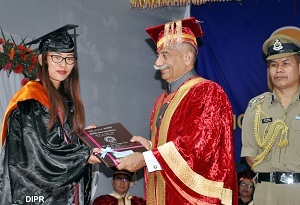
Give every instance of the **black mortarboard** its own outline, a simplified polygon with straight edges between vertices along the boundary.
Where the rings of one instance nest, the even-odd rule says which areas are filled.
[[[51,32],[29,42],[24,45],[28,45],[35,44],[39,43],[39,53],[48,52],[50,51],[55,52],[60,52],[64,53],[75,52],[75,56],[76,54],[76,27],[78,27],[78,25],[68,24]],[[69,29],[74,29],[74,42],[68,31]]]

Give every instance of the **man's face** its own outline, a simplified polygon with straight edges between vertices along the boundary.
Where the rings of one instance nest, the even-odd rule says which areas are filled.
[[[298,63],[295,55],[291,55],[293,56],[289,56],[272,60],[270,60],[269,65],[269,72],[270,78],[273,84],[275,89],[284,89],[292,87],[298,88],[299,87],[300,73],[300,64]]]
[[[130,184],[130,180],[128,176],[123,174],[119,174],[115,176],[112,180],[112,184],[114,191],[120,194],[121,195],[122,195],[126,194],[129,188]]]
[[[175,46],[164,49],[158,52],[157,59],[155,63],[155,66],[159,67],[164,65],[166,64],[169,66],[165,69],[161,70],[161,77],[169,83],[173,82],[174,81],[186,73],[190,70],[187,66],[184,58],[186,54],[187,50],[187,48],[182,45],[175,45]]]

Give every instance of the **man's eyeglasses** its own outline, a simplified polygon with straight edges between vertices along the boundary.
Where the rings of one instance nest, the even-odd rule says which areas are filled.
[[[76,58],[72,56],[70,57],[64,57],[57,55],[50,55],[51,58],[54,63],[61,63],[64,59],[65,61],[68,65],[73,65],[75,63],[76,59]]]
[[[249,188],[253,188],[255,186],[252,184],[248,184],[243,182],[241,183],[240,184],[241,187]]]
[[[128,182],[131,181],[127,178],[124,178],[116,177],[113,179],[120,182],[122,181],[124,182]]]

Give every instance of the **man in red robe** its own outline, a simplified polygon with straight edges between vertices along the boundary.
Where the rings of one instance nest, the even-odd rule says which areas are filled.
[[[134,173],[131,173],[126,170],[116,170],[113,175],[112,184],[113,190],[115,190],[111,193],[106,195],[102,195],[98,197],[93,201],[93,205],[146,205],[146,201],[142,198],[138,196],[133,196],[128,193],[129,187],[130,189],[130,185],[134,180]]]
[[[231,104],[222,88],[216,83],[198,76],[194,68],[198,50],[196,38],[202,36],[203,32],[197,20],[193,17],[145,29],[146,31],[157,45],[158,56],[154,66],[155,70],[160,70],[162,78],[167,82],[167,90],[160,95],[156,101],[151,116],[150,124],[151,132],[151,142],[139,136],[135,136],[132,140],[141,142],[149,151],[142,153],[135,153],[117,160],[119,162],[118,169],[126,169],[130,171],[135,171],[147,165],[145,176],[146,191],[145,196],[148,205],[162,205],[179,204],[183,205],[196,204],[214,204],[237,205],[237,181],[234,162],[233,133],[233,117]]]

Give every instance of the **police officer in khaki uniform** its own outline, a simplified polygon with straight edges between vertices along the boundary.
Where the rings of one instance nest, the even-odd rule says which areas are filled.
[[[287,35],[279,34],[275,34],[265,41],[263,45],[263,51],[267,57],[268,84],[271,92],[264,93],[250,100],[249,105],[244,116],[242,130],[242,147],[241,156],[246,158],[248,164],[257,174],[257,182],[254,195],[254,205],[298,205],[300,200],[300,91],[299,87],[300,83],[300,42],[294,38]]]

